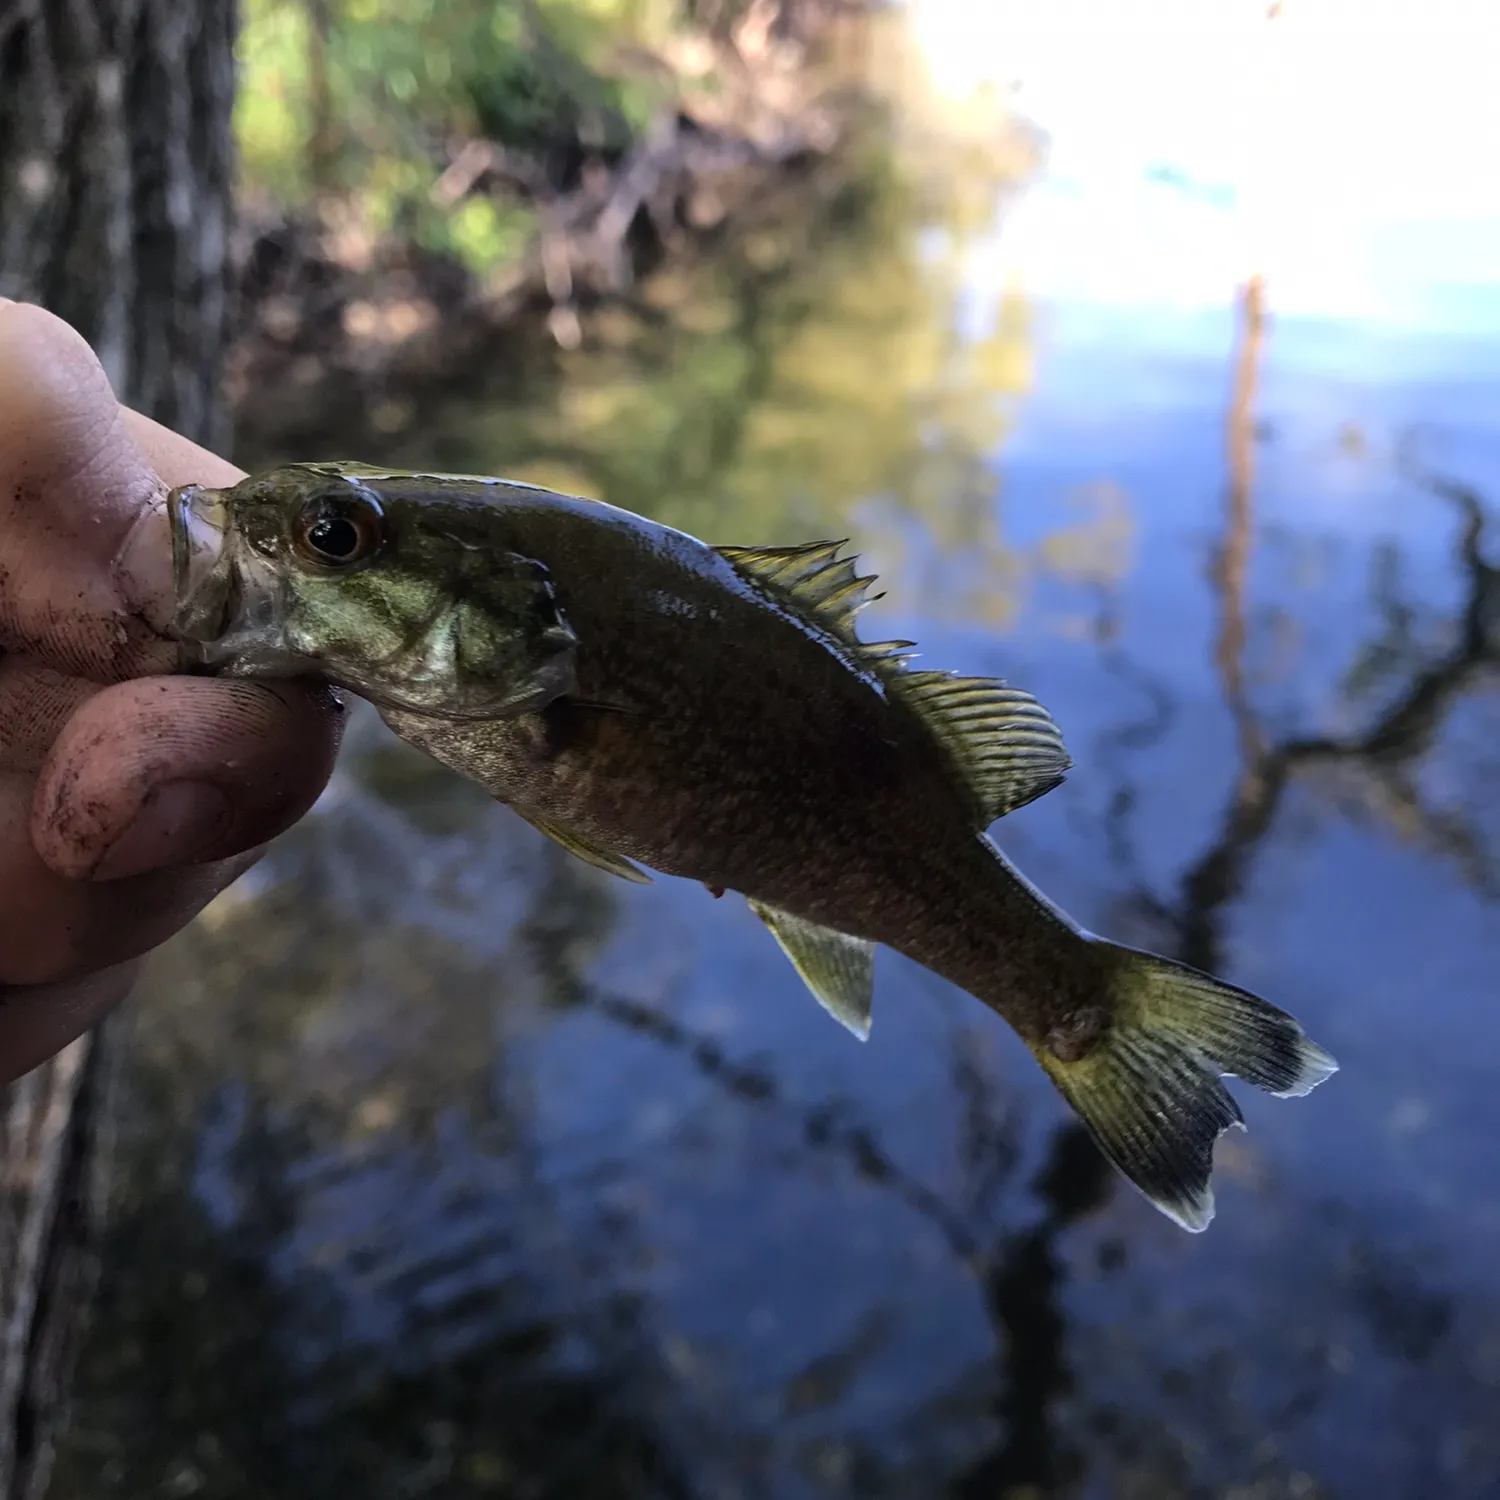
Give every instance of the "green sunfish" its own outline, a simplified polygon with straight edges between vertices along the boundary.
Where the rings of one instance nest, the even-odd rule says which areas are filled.
[[[496,479],[391,472],[356,464],[289,465],[220,491],[188,486],[171,495],[180,638],[195,668],[257,677],[315,674],[370,699],[396,734],[482,786],[575,855],[628,880],[650,880],[637,864],[745,895],[821,1004],[860,1038],[869,1033],[875,947],[891,947],[974,995],[1013,1026],[1114,1164],[1161,1210],[1190,1231],[1210,1223],[1213,1143],[1241,1114],[1219,1078],[1230,1073],[1280,1097],[1304,1095],[1337,1067],[1288,1014],[1249,993],[1177,963],[1087,933],[1032,886],[985,835],[992,822],[1057,786],[1071,764],[1057,726],[1033,696],[994,680],[910,668],[911,642],[863,643],[854,625],[870,584],[833,542],[780,548],[718,547],[608,505]]]

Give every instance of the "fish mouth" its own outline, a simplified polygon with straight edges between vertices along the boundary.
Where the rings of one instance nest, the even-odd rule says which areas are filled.
[[[219,492],[200,485],[187,485],[171,491],[166,502],[171,540],[175,605],[170,629],[194,663],[202,660],[201,648],[218,640],[228,628],[233,590],[231,571],[224,566],[229,513]]]
[[[236,533],[233,515],[222,491],[190,484],[171,491],[167,499],[167,510],[172,549],[175,606],[168,632],[178,641],[182,671],[277,679],[301,675],[313,666],[304,655],[287,649],[282,628],[284,586],[271,559],[263,558],[242,544]]]

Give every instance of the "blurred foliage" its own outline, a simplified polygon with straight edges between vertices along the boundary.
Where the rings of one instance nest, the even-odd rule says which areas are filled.
[[[457,144],[481,138],[526,154],[561,185],[575,172],[585,152],[609,161],[625,149],[671,90],[671,77],[659,69],[621,63],[627,47],[638,57],[676,23],[675,7],[646,0],[247,0],[238,51],[241,79],[236,119],[244,197],[252,203],[285,210],[331,196],[350,202],[371,235],[400,230],[430,250],[453,254],[478,273],[518,253],[533,223],[525,205],[492,197],[469,199],[452,208],[435,200],[432,191]]]
[[[662,263],[590,314],[578,348],[506,347],[474,369],[464,392],[452,384],[369,398],[358,390],[333,414],[273,380],[241,413],[244,464],[337,449],[384,461],[509,475],[603,498],[713,539],[760,543],[858,531],[899,607],[1000,625],[1014,616],[1031,564],[1005,536],[995,456],[1032,378],[1030,309],[1009,290],[978,306],[963,288],[970,253],[1038,163],[1039,147],[994,93],[940,96],[914,61],[901,18],[866,16],[857,44],[824,59],[867,107],[847,107],[840,149],[786,173],[728,222],[724,184],[710,179],[691,186],[682,212],[688,223],[724,226],[698,243],[679,236]],[[639,129],[644,108],[623,63],[685,26],[715,35],[745,22],[748,6],[665,0],[653,6],[568,0],[498,9],[471,39],[481,8],[462,0],[445,11],[424,67],[436,64],[444,82],[389,94],[391,78],[416,76],[395,41],[360,40],[364,31],[419,0],[344,0],[327,55],[358,55],[372,82],[345,133],[344,173],[364,141],[372,216],[389,221],[397,197],[426,240],[480,271],[516,254],[529,232],[529,209],[486,191],[441,211],[432,200],[439,118],[449,135],[487,131],[525,151],[609,150],[610,133]],[[1107,581],[1130,566],[1132,533],[1128,496],[1102,487],[1083,496],[1060,535],[1037,552],[1041,563]],[[545,75],[504,118],[482,112],[477,73],[514,78],[516,67]],[[245,51],[284,22],[285,6],[254,0]],[[382,90],[391,118],[382,137],[360,122]],[[355,73],[330,60],[343,91]]]
[[[1031,564],[1006,537],[996,458],[1032,378],[1031,317],[1023,298],[1008,292],[978,306],[963,290],[969,248],[1033,161],[1000,106],[944,110],[921,94],[898,114],[872,111],[840,154],[783,183],[756,215],[700,253],[678,254],[591,317],[578,350],[508,351],[502,368],[476,371],[469,390],[420,398],[379,427],[363,425],[332,440],[383,462],[505,475],[610,501],[715,541],[763,545],[858,532],[897,608],[1002,625],[1014,616]],[[1099,487],[1059,520],[1063,530],[1036,555],[1043,563],[1110,578],[1130,566],[1132,527],[1128,500],[1118,488]],[[328,428],[290,433],[285,449],[240,454],[252,467],[310,444],[332,453]]]

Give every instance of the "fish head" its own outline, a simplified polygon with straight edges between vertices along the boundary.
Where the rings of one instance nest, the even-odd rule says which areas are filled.
[[[482,719],[532,712],[573,687],[577,638],[563,615],[544,565],[508,550],[471,506],[452,510],[341,465],[289,465],[221,489],[185,485],[169,496],[177,602],[174,630],[192,663],[231,675],[272,678],[314,674],[367,698],[381,708],[453,719]]]

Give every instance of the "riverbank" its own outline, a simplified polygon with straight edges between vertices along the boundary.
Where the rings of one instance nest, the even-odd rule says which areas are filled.
[[[530,150],[477,133],[448,139],[414,217],[409,207],[397,224],[381,224],[363,191],[325,192],[290,206],[252,188],[244,196],[238,253],[240,329],[226,377],[243,461],[290,452],[321,452],[341,442],[378,443],[410,426],[422,402],[506,364],[579,347],[591,316],[611,306],[660,320],[638,295],[642,279],[668,266],[686,265],[805,207],[808,194],[832,201],[860,170],[856,145],[880,107],[860,77],[863,7],[806,2],[745,6],[732,26],[676,32],[651,46],[617,46],[607,64],[615,79],[650,80],[653,107],[627,139],[542,141]],[[440,235],[422,232],[434,220],[443,225]]]

